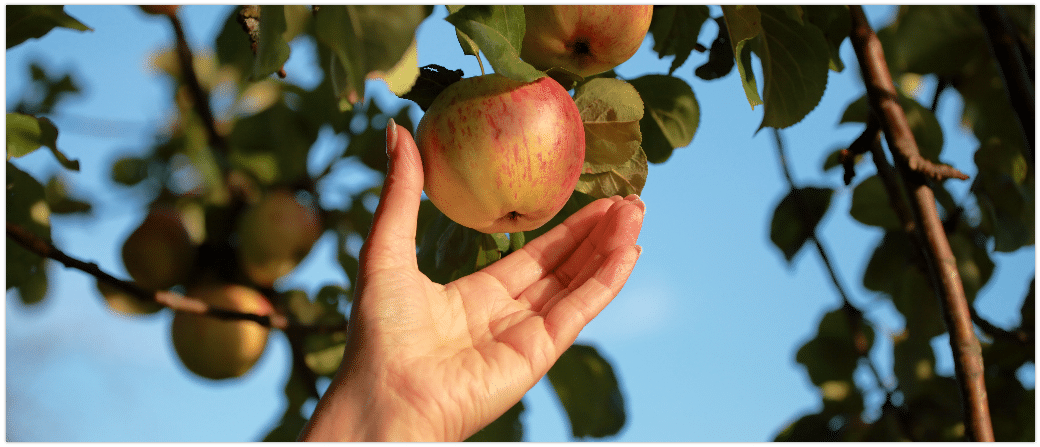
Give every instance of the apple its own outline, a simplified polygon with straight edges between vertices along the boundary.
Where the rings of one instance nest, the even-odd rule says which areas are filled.
[[[610,70],[631,58],[642,44],[650,26],[653,9],[653,5],[525,5],[526,29],[521,51],[521,58],[542,71],[558,66],[586,78]]]
[[[574,101],[559,83],[546,76],[527,84],[496,73],[461,80],[452,84],[436,97],[418,125],[416,139],[425,174],[424,191],[434,205],[449,218],[461,225],[485,233],[508,233],[532,230],[541,226],[554,216],[568,200],[578,180],[584,160],[585,138],[583,122]]]
[[[216,380],[241,376],[251,369],[263,353],[268,339],[269,329],[252,321],[244,320],[228,320],[176,310],[171,325],[171,333],[174,349],[180,360],[190,371],[199,376]],[[260,315],[269,315],[273,310],[269,302],[257,291],[248,287],[236,284],[203,283],[188,289],[188,296],[201,300],[212,306]]]
[[[239,218],[237,224],[239,265],[244,273],[256,284],[265,287],[271,287],[276,280],[293,270],[309,252],[322,233],[321,220],[316,208],[310,204],[301,203],[290,190],[277,189],[270,192],[256,203],[248,207]]]
[[[139,227],[131,233],[123,244],[121,254],[124,265],[132,279],[140,286],[147,289],[164,290],[187,280],[195,261],[197,249],[186,227],[180,212],[172,206],[160,205],[151,209]]]
[[[180,5],[139,5],[140,9],[145,12],[149,14],[156,15],[160,15],[175,16]]]

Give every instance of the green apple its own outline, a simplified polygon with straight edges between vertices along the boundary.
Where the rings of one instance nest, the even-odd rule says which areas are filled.
[[[180,212],[172,206],[159,205],[150,210],[142,223],[127,238],[122,247],[121,253],[123,262],[130,276],[137,284],[146,289],[165,290],[187,280],[195,261],[197,248],[186,228]]]
[[[583,122],[574,101],[559,83],[546,76],[527,84],[498,74],[490,74],[461,80],[447,87],[433,102],[419,123],[416,133],[416,143],[421,155],[425,176],[424,191],[434,205],[448,217],[461,225],[485,233],[509,233],[536,229],[554,216],[568,200],[580,176],[584,159],[585,139]]]
[[[640,47],[651,24],[653,5],[525,5],[526,29],[521,51],[521,58],[541,70],[557,67],[566,69],[583,77],[587,77],[610,70],[631,58]]]
[[[237,224],[237,232],[239,239],[238,253],[240,268],[256,284],[265,287],[271,287],[276,280],[293,270],[306,256],[320,236],[322,231],[320,216],[314,206],[300,202],[291,191],[281,189],[277,189],[270,192],[256,203],[248,207],[239,218]]]
[[[241,376],[251,369],[263,353],[268,339],[269,329],[252,321],[242,320],[226,320],[176,310],[171,325],[171,333],[174,349],[180,360],[190,371],[199,376],[216,380]],[[269,302],[258,292],[242,285],[205,283],[195,286],[188,290],[188,296],[201,300],[212,306],[260,315],[269,315],[273,309]]]

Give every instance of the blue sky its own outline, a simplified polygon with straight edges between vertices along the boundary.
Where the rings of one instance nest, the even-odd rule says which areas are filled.
[[[796,350],[814,335],[820,317],[841,303],[816,253],[805,249],[789,267],[768,237],[773,209],[787,191],[770,131],[756,133],[762,108],[750,109],[735,70],[724,79],[705,83],[691,75],[705,57],[696,53],[675,73],[692,84],[701,108],[701,123],[691,146],[677,150],[667,163],[651,166],[643,197],[648,209],[640,239],[644,254],[621,294],[580,334],[578,342],[596,346],[612,363],[624,389],[628,420],[616,441],[768,441],[790,421],[819,408],[818,393],[794,359]],[[50,263],[52,291],[41,305],[27,308],[10,292],[6,302],[6,440],[49,441],[249,441],[261,439],[284,412],[282,388],[288,374],[288,342],[276,332],[259,364],[245,377],[213,384],[194,378],[176,359],[169,339],[169,312],[142,318],[124,318],[107,309],[88,275]],[[58,30],[6,52],[7,105],[14,105],[27,83],[29,61],[38,60],[51,72],[77,71],[85,94],[66,102],[55,120],[61,132],[59,147],[82,164],[80,173],[68,174],[76,194],[93,199],[96,218],[53,217],[54,239],[58,247],[121,277],[126,275],[118,254],[122,240],[140,223],[143,198],[107,180],[110,163],[119,156],[142,153],[172,109],[169,83],[148,67],[148,55],[172,45],[173,34],[165,20],[147,16],[133,6],[67,6],[66,11],[95,30],[87,33]],[[861,275],[881,232],[848,218],[852,190],[842,185],[840,172],[820,173],[824,157],[831,151],[852,141],[862,129],[852,125],[836,126],[841,111],[864,92],[848,40],[841,49],[846,71],[830,74],[827,93],[815,111],[784,134],[795,182],[837,188],[831,211],[818,230],[852,299],[877,325],[876,353],[890,347],[884,336],[900,331],[902,321],[882,298],[860,286]],[[1011,254],[994,254],[995,274],[976,300],[979,313],[999,326],[1012,328],[1036,263],[1033,247]],[[419,29],[419,66],[433,63],[479,75],[475,59],[462,54],[442,6]],[[526,441],[569,441],[569,426],[545,379],[525,396]],[[938,116],[947,130],[943,159],[972,176],[975,138],[957,127],[961,105],[954,95],[945,95]],[[334,267],[334,241],[326,236],[297,271],[279,285],[315,291],[325,284],[346,280]],[[204,54],[232,7],[186,6],[181,12],[195,54]],[[623,78],[667,71],[672,59],[657,60],[649,37],[638,54],[616,70]],[[286,67],[290,80],[310,87],[315,81],[309,51],[296,51]],[[47,151],[15,160],[17,166],[44,180],[60,169]],[[409,103],[392,97],[375,81],[368,89],[384,108],[395,109]],[[893,7],[867,6],[867,13],[876,29],[892,17]],[[936,340],[940,372],[952,376],[947,343]],[[708,46],[716,31],[709,22],[699,40]],[[343,187],[359,187],[371,179],[343,178]],[[964,197],[968,182],[951,185],[954,197]],[[926,79],[921,90],[927,104],[935,84]],[[866,163],[858,169],[857,182],[873,172]],[[315,147],[329,147],[337,137],[327,134]],[[877,354],[878,363],[890,371],[891,360]],[[1021,375],[1032,386],[1033,372]],[[312,44],[298,40],[294,49]]]

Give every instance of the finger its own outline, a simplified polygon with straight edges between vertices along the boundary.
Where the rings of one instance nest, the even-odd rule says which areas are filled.
[[[607,257],[620,247],[634,245],[641,227],[645,206],[633,195],[622,201],[615,202],[599,221],[586,240],[558,267],[544,278],[533,284],[520,295],[519,300],[528,304],[529,308],[540,313],[550,300],[559,299],[567,291],[576,289],[600,269]]]
[[[597,225],[589,236],[561,266],[556,269],[556,275],[565,287],[569,287],[571,283],[581,284],[594,273],[601,260],[619,247],[635,244],[642,226],[642,222],[645,212],[645,204],[635,195],[631,195],[624,200],[614,203]]]
[[[641,247],[634,245],[619,248],[610,253],[605,262],[598,268],[593,276],[569,293],[565,292],[554,302],[550,303],[544,312],[546,329],[556,347],[558,356],[573,343],[580,331],[615,298],[629,277],[641,252]]]
[[[392,119],[388,122],[386,139],[388,160],[388,171],[377,208],[374,214],[372,226],[362,250],[362,259],[367,268],[385,268],[415,264],[415,243],[418,214],[424,179],[421,159],[414,141],[408,130],[398,125]]]
[[[599,199],[584,207],[569,217],[565,221],[548,232],[526,244],[522,249],[507,256],[482,270],[496,278],[505,287],[510,297],[516,297],[533,284],[543,278],[579,246],[592,230],[611,205],[616,201],[621,201],[620,197]]]

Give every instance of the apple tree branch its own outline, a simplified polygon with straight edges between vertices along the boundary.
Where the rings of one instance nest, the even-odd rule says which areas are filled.
[[[989,410],[980,343],[975,336],[971,313],[960,278],[955,258],[938,214],[934,193],[928,186],[921,156],[898,98],[884,55],[881,44],[866,18],[861,6],[849,5],[852,27],[850,37],[860,66],[872,112],[880,122],[889,149],[892,153],[896,171],[901,179],[909,197],[913,224],[904,221],[904,226],[916,228],[912,236],[923,256],[932,287],[941,303],[953,353],[955,369],[966,419],[965,424],[969,438],[978,441],[993,441],[994,437]],[[882,158],[874,156],[875,162]]]

